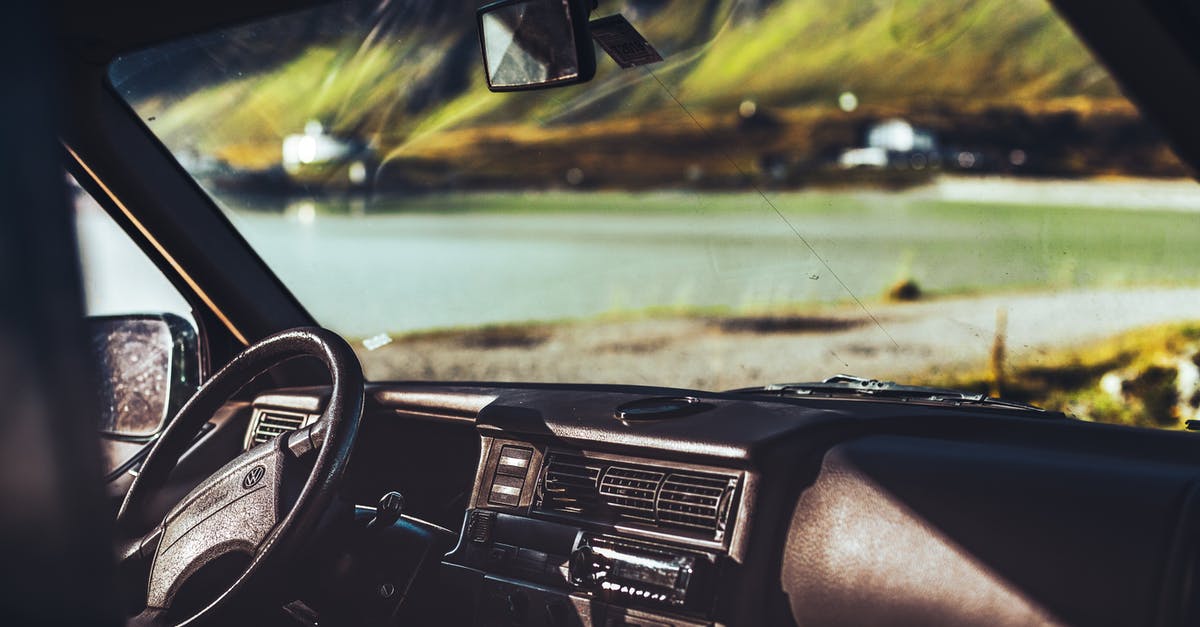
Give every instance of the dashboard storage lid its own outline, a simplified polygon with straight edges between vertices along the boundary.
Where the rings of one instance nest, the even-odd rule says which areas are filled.
[[[615,414],[616,418],[626,424],[647,421],[652,421],[684,417],[708,410],[711,406],[694,397],[686,396],[677,397],[656,397],[640,399],[625,403],[617,407]]]

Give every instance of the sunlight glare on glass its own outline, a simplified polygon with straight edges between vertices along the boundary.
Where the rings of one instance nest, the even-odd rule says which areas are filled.
[[[852,91],[846,91],[839,95],[838,102],[839,108],[843,111],[848,113],[854,111],[858,108],[859,102],[858,98]]]
[[[484,14],[482,19],[486,49],[487,72],[490,77],[495,77],[499,71],[500,66],[507,52],[513,43],[514,33],[503,21],[493,13]]]
[[[299,140],[297,147],[297,160],[303,164],[310,164],[316,160],[317,145],[316,138],[310,135],[306,135]]]
[[[361,184],[366,181],[368,173],[365,164],[360,161],[355,161],[348,167],[348,177],[351,183],[356,184]]]

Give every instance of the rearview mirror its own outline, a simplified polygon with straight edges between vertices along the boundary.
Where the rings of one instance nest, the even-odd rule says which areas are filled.
[[[100,432],[118,438],[145,439],[157,434],[166,423],[195,392],[199,384],[199,354],[197,334],[190,322],[171,314],[152,315],[88,317],[87,321],[100,384]]]
[[[501,0],[482,7],[478,10],[478,28],[489,90],[500,92],[546,88],[586,82],[594,77],[596,66],[594,50],[588,31],[588,15],[595,0]]]

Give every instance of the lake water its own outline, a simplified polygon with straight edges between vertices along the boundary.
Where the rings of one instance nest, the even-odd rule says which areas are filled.
[[[1010,203],[994,181],[978,183],[988,202],[974,202],[958,180],[949,195],[928,189],[902,193],[862,192],[769,194],[771,205],[755,194],[485,194],[365,201],[294,200],[267,207],[258,199],[222,197],[234,223],[320,323],[351,336],[538,320],[558,320],[651,309],[757,311],[861,299],[870,308],[899,279],[912,278],[927,292],[950,293],[1012,289],[1051,289],[1200,283],[1200,214],[1200,197],[1192,183],[1125,183],[1121,193],[1105,194],[1103,185],[1045,187],[1046,195],[1019,183],[1023,196]]]

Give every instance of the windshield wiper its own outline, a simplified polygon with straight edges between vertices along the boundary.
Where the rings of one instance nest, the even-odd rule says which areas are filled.
[[[1051,412],[1033,405],[990,397],[985,394],[974,394],[952,389],[906,385],[843,374],[839,374],[819,382],[785,383],[732,390],[728,393],[759,394],[772,394],[780,396],[799,396],[829,398],[878,398],[901,402],[983,406],[1043,413],[1050,416],[1065,416],[1059,412]]]

